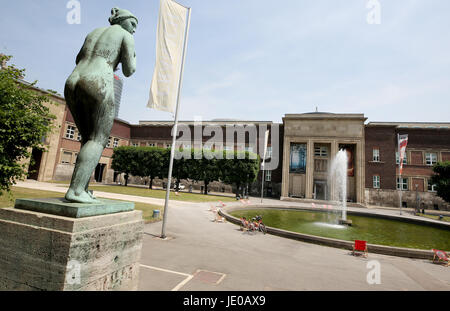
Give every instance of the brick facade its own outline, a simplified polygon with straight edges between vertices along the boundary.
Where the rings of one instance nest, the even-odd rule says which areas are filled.
[[[389,126],[373,126],[367,125],[365,129],[365,157],[366,161],[365,188],[373,188],[373,176],[380,176],[380,188],[394,190],[396,189],[396,183],[395,179],[396,173],[395,155],[396,147],[395,142],[396,138],[395,131],[395,126],[387,125]],[[379,149],[379,161],[373,161],[373,149]]]
[[[407,180],[407,190],[402,191],[402,204],[411,207],[429,208],[450,209],[449,204],[436,196],[434,191],[430,190],[429,180],[433,174],[432,165],[435,161],[444,161],[449,160],[450,148],[450,129],[448,125],[439,125],[423,123],[369,123],[366,127],[365,135],[366,143],[366,204],[387,205],[398,207],[400,204],[396,181],[399,176],[399,170],[395,154],[397,150],[397,134],[408,134],[408,144],[406,150],[406,164],[404,164],[401,177]],[[376,162],[371,160],[374,148],[379,148],[380,160]],[[376,189],[373,185],[373,175],[380,175],[380,188]]]

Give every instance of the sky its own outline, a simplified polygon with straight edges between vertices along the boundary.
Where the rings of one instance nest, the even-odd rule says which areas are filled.
[[[192,120],[199,117],[204,120],[221,119],[256,120],[280,122],[286,113],[303,113],[315,111],[338,113],[364,113],[370,122],[450,122],[450,0],[370,0],[380,3],[380,24],[367,23],[367,17],[374,10],[366,7],[369,0],[286,0],[282,1],[254,0],[178,0],[179,3],[192,8],[191,22],[179,111],[180,120]],[[125,79],[119,118],[135,124],[142,120],[173,120],[171,113],[157,111],[146,107],[155,63],[156,30],[159,6],[159,0],[81,0],[81,24],[67,24],[68,0],[2,0],[2,17],[0,21],[0,52],[14,57],[11,63],[26,70],[26,81],[38,80],[38,87],[63,93],[65,81],[74,68],[76,56],[87,34],[96,28],[108,26],[111,7],[127,8],[140,19],[135,35],[137,70],[133,76]]]

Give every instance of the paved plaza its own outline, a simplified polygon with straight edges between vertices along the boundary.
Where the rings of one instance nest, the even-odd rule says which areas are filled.
[[[146,224],[142,251],[139,290],[189,291],[194,290],[219,291],[232,291],[253,290],[257,291],[284,290],[291,291],[310,290],[450,290],[450,269],[427,260],[421,260],[388,256],[369,253],[368,259],[351,256],[350,251],[301,242],[270,235],[242,233],[235,224],[213,222],[214,215],[210,210],[212,203],[196,203],[171,201],[166,229],[167,239],[163,240],[159,238],[162,222]],[[97,192],[94,193],[100,197],[137,201],[154,204],[163,204],[164,200]],[[370,271],[366,264],[374,259],[380,263],[381,273],[381,284],[368,284],[367,275]],[[65,192],[66,187],[61,185],[35,182],[20,182],[18,186],[37,189]],[[398,215],[398,210],[378,208],[369,208],[369,212]],[[295,205],[296,203],[265,199],[263,204],[284,205]],[[258,203],[259,199],[253,199],[253,203]],[[352,208],[361,211],[363,208]],[[242,204],[238,202],[232,204]]]

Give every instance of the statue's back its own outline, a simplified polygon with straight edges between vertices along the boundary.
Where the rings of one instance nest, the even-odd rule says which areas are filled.
[[[113,72],[119,63],[122,63],[122,71],[127,77],[132,75],[136,69],[136,58],[133,35],[138,22],[137,18],[130,11],[117,8],[113,8],[109,20],[111,26],[96,29],[88,35],[76,59],[76,66],[66,82],[64,92],[66,102],[82,137],[82,146],[78,155],[70,186],[65,196],[68,201],[82,203],[99,203],[87,189],[90,178],[98,162],[107,143],[114,121],[115,112],[114,99],[114,81]]]
[[[120,61],[119,57],[122,44],[123,36],[127,34],[119,25],[112,25],[114,26],[98,28],[93,31],[87,36],[83,46],[77,58],[77,67],[82,70],[89,66],[89,71],[95,70],[97,65],[101,67],[97,69],[104,69],[102,65],[108,65],[110,69],[114,69]]]

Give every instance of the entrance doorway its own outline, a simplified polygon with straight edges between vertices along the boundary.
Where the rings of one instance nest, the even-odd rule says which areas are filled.
[[[94,174],[95,181],[101,183],[103,179],[103,175],[106,164],[99,163],[96,168],[95,171],[95,176]]]
[[[116,171],[114,171],[113,181],[114,183],[118,182],[117,177],[118,177],[120,173]]]
[[[323,200],[327,200],[327,182],[325,181],[319,180],[315,180],[314,183],[314,199]]]
[[[28,169],[28,173],[27,178],[29,179],[38,180],[39,173],[42,157],[43,152],[42,151],[35,148],[32,151],[31,161],[29,166]]]

